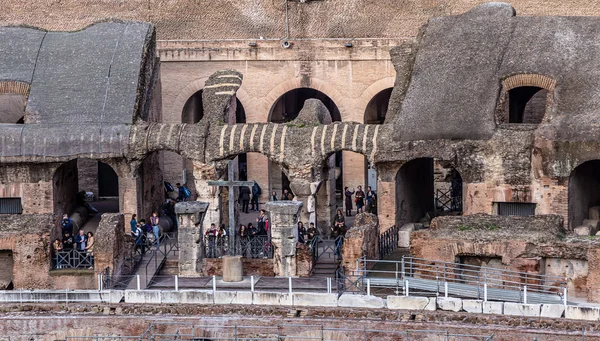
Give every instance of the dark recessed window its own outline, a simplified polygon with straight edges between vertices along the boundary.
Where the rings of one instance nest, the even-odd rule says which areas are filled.
[[[0,214],[20,214],[22,213],[22,209],[21,198],[0,198]]]
[[[535,203],[511,202],[496,202],[498,215],[503,216],[531,216],[535,215],[535,211],[536,205]]]

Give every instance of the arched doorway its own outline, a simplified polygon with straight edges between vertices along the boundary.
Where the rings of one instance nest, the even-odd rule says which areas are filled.
[[[365,156],[349,152],[344,152],[344,166],[348,171],[343,172],[345,181],[345,185],[351,188],[355,188],[360,184],[365,190],[369,186],[377,193],[377,172],[374,166],[370,164]],[[390,87],[380,91],[370,100],[365,109],[364,116],[364,124],[383,124],[388,108],[389,102],[393,88]]]
[[[63,164],[56,169],[53,178],[53,191],[54,211],[55,215],[69,214],[74,222],[74,228],[95,232],[102,213],[120,212],[118,175],[111,166],[101,161],[88,159],[75,159]]]
[[[462,178],[457,170],[448,162],[431,158],[419,158],[407,162],[401,167],[396,176],[396,202],[397,208],[396,225],[401,226],[408,223],[421,223],[427,226],[433,217],[441,215],[457,215],[462,213]]]
[[[576,167],[570,174],[568,188],[568,211],[569,227],[573,229],[582,225],[586,219],[590,219],[590,208],[600,205],[600,160],[592,160],[583,163]]]
[[[330,97],[318,90],[310,88],[297,88],[287,92],[278,98],[271,108],[269,114],[269,122],[278,123],[286,123],[295,119],[303,107],[304,103],[307,99],[317,99],[321,101],[329,111],[331,115],[332,121],[341,121],[341,114],[337,106]],[[274,191],[280,196],[284,189],[290,191],[289,180],[285,174],[278,166],[270,162],[269,165],[269,193]],[[339,152],[331,157],[329,168],[333,170],[335,168],[342,169],[342,153]],[[335,172],[332,171],[333,175],[332,179],[335,183],[336,191],[340,196],[343,184],[342,176],[335,177]],[[340,174],[343,172],[339,171],[336,173]]]

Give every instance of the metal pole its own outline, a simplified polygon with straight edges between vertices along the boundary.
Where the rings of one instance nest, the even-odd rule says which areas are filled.
[[[409,281],[407,280],[405,280],[405,296],[408,297],[409,295]]]
[[[525,285],[523,289],[523,303],[526,304],[527,304],[527,286]]]
[[[367,296],[370,296],[371,294],[370,279],[367,279]]]
[[[404,279],[405,275],[405,262],[404,255],[401,260],[401,278]]]
[[[175,282],[175,291],[178,291],[179,290],[178,279],[178,275],[176,275],[174,276]]]
[[[566,285],[565,288],[563,290],[563,302],[564,306],[567,306],[567,293],[568,291]]]
[[[136,275],[137,287],[138,292],[141,288],[140,279],[140,275],[138,275],[140,274]]]
[[[448,282],[444,282],[444,288],[445,298],[448,298]]]
[[[216,291],[216,277],[217,276],[213,275],[213,282],[212,280],[213,284],[213,295]]]
[[[289,294],[292,295],[292,278],[290,277],[288,277],[289,290]]]
[[[484,302],[487,302],[488,298],[488,289],[487,284],[488,283],[484,282]]]
[[[98,278],[98,290],[101,291],[102,291],[102,273],[99,273]]]
[[[251,276],[251,292],[254,293],[254,276]]]

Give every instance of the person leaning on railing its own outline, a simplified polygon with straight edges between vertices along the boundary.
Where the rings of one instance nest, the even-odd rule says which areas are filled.
[[[56,262],[56,267],[57,269],[61,269],[62,267],[62,263],[60,260],[60,255],[59,255],[63,250],[63,245],[61,241],[57,238],[54,242],[53,245],[53,249],[55,254]]]

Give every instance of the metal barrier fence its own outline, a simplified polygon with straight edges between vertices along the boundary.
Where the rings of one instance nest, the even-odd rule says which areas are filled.
[[[453,296],[510,302],[533,303],[562,303],[567,304],[567,283],[564,277],[552,276],[508,270],[504,269],[422,259],[404,256],[401,261],[387,261],[362,259],[350,273],[346,273],[346,280],[356,284],[362,288],[368,286],[372,288],[388,289],[383,291],[406,295],[410,292],[415,294]]]
[[[383,233],[379,235],[379,259],[383,259],[389,255],[393,252],[398,248],[399,228],[398,226],[393,226]]]
[[[273,258],[273,250],[270,238],[267,236],[250,236],[252,237],[241,238],[237,238],[235,242],[235,249],[233,254],[248,258]],[[204,236],[202,243],[202,248],[205,258],[219,258],[230,254],[229,245],[229,236],[222,237],[212,236]]]
[[[94,259],[93,255],[85,251],[80,251],[73,249],[72,250],[55,252],[55,255],[53,265],[53,269],[93,269]]]

